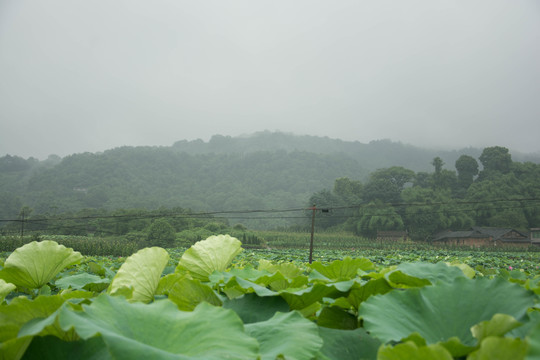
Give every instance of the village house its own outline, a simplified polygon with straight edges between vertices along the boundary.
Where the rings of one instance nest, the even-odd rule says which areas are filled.
[[[445,231],[437,234],[432,241],[434,244],[479,247],[490,246],[506,246],[529,247],[531,244],[531,238],[526,234],[514,229],[504,228],[476,227],[477,226],[465,231]],[[540,245],[540,238],[537,239]]]
[[[530,231],[530,236],[531,244],[536,246],[540,246],[540,228],[531,228]]]

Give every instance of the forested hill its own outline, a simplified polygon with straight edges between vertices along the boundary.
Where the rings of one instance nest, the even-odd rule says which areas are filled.
[[[0,219],[16,219],[24,205],[32,209],[34,214],[54,214],[89,208],[110,209],[176,207],[198,211],[262,209],[282,209],[306,206],[313,192],[333,188],[335,179],[345,177],[364,182],[372,170],[399,165],[415,171],[433,171],[432,161],[437,155],[444,160],[447,168],[452,169],[457,158],[463,153],[477,158],[481,150],[470,149],[459,152],[435,152],[388,141],[379,141],[365,144],[307,136],[300,136],[263,132],[250,137],[238,138],[215,136],[208,142],[198,141],[180,141],[169,147],[122,147],[99,153],[73,154],[62,159],[53,156],[44,161],[8,155],[0,158]],[[250,226],[265,226],[265,219],[257,223],[251,222]],[[512,154],[516,161],[520,157]]]
[[[451,169],[460,155],[468,155],[478,159],[483,148],[469,148],[447,151],[426,149],[415,146],[387,140],[372,141],[367,144],[330,138],[305,135],[300,136],[278,132],[264,131],[249,136],[237,137],[215,135],[207,142],[200,140],[189,141],[185,140],[179,141],[172,146],[174,150],[192,154],[225,153],[249,153],[261,151],[272,151],[283,150],[288,152],[295,151],[304,151],[319,154],[341,153],[350,156],[368,171],[394,166],[401,166],[414,171],[432,171],[434,167],[430,164],[435,157],[440,157]],[[524,154],[511,150],[513,161],[540,163],[540,154]]]

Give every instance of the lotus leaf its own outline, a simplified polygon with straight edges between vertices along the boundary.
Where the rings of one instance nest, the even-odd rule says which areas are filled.
[[[442,345],[434,344],[427,346],[418,346],[413,342],[409,341],[392,347],[388,345],[380,348],[378,353],[377,360],[404,360],[408,359],[413,360],[453,360],[452,355]]]
[[[249,324],[245,326],[246,332],[257,339],[260,344],[260,351],[263,359],[273,360],[280,356],[287,359],[313,359],[323,345],[323,341],[319,335],[317,326],[312,322],[306,319],[299,312],[293,311],[288,313],[277,313],[269,320],[261,322]]]
[[[66,330],[72,327],[82,339],[89,339],[98,334],[102,337],[113,358],[120,359],[146,358],[151,359],[201,359],[216,360],[225,358],[244,359],[256,359],[258,354],[258,342],[245,333],[243,324],[238,316],[231,310],[202,303],[192,312],[179,311],[176,305],[167,299],[156,301],[150,304],[128,302],[123,298],[102,294],[96,298],[91,305],[83,305],[84,311],[74,311],[64,307],[59,315],[59,324]]]
[[[176,273],[167,275],[160,280],[160,284],[156,293],[168,295],[166,296],[177,305],[180,310],[189,311],[193,310],[197,305],[204,301],[212,305],[221,306],[222,302],[212,289],[207,285],[202,283],[196,279],[192,279],[183,274]]]
[[[489,336],[482,341],[479,349],[469,354],[467,358],[469,360],[490,360],[494,359],[501,360],[517,360],[524,359],[529,345],[521,339],[515,338],[517,339],[492,336]]]
[[[18,286],[30,289],[40,288],[51,280],[61,271],[68,266],[78,263],[83,258],[81,254],[55,242],[49,240],[40,242],[35,241],[27,244],[15,250],[6,260],[4,264],[4,268],[0,273],[0,277],[6,281]]]
[[[169,257],[167,251],[159,247],[153,247],[140,250],[126,259],[111,282],[108,292],[112,295],[123,295],[129,298],[130,301],[137,301],[148,302],[153,300],[163,270],[167,264]],[[132,291],[125,290],[130,288]]]
[[[198,242],[184,252],[180,260],[176,269],[177,272],[186,272],[190,273],[192,277],[204,281],[208,281],[209,275],[216,271],[222,271],[226,270],[236,256],[242,251],[241,242],[237,239],[228,235],[217,235]]]
[[[11,292],[16,289],[16,286],[14,284],[8,283],[2,279],[0,279],[0,303],[2,303],[6,296]]]
[[[318,261],[314,262],[310,266],[320,274],[331,280],[347,280],[352,279],[358,276],[358,270],[366,271],[375,269],[374,264],[369,259],[361,258],[352,259],[351,257],[346,257],[342,260],[336,260],[329,264],[325,265]]]
[[[381,344],[379,340],[369,335],[364,329],[346,330],[342,330],[319,327],[319,335],[323,340],[323,345],[317,358],[328,360],[357,359],[375,359],[377,355],[377,351]]]
[[[476,325],[471,328],[471,331],[474,337],[480,341],[489,336],[502,336],[514,329],[522,325],[521,323],[514,319],[512,316],[504,314],[496,314],[488,321],[483,321]]]
[[[430,344],[446,341],[455,336],[466,346],[474,345],[476,341],[473,337],[470,330],[472,326],[486,320],[490,320],[496,313],[505,313],[519,320],[534,303],[534,295],[530,292],[516,284],[510,283],[500,278],[492,280],[481,278],[472,280],[464,277],[449,283],[439,283],[435,285],[403,291],[393,291],[383,295],[372,296],[361,305],[359,311],[359,316],[363,319],[366,330],[386,343],[390,341],[398,341],[408,336],[414,332],[418,332]]]
[[[87,340],[69,341],[64,341],[53,336],[47,336],[43,337],[35,337],[26,351],[22,360],[29,359],[51,360],[66,359],[95,360],[109,360],[113,359],[103,341],[101,336],[94,337]]]
[[[250,293],[234,299],[224,301],[223,306],[225,308],[229,308],[235,311],[240,317],[245,324],[263,321],[270,319],[277,312],[289,312],[289,307],[283,298],[276,296],[259,297],[256,294]]]

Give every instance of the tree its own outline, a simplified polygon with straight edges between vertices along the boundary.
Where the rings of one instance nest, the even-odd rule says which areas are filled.
[[[357,223],[355,231],[356,234],[369,238],[373,238],[377,236],[377,231],[398,230],[404,230],[404,224],[402,219],[393,206],[388,205],[378,202],[372,202],[367,206],[360,209],[360,219]]]
[[[484,149],[479,159],[484,168],[483,172],[485,176],[495,172],[503,173],[504,174],[509,172],[512,164],[511,156],[507,148],[498,146],[484,148]]]
[[[396,203],[400,201],[400,194],[406,184],[412,182],[416,174],[411,170],[400,167],[390,167],[392,168],[381,169],[377,170],[371,174],[368,182],[364,188],[364,200],[368,201],[379,200],[385,203]]]
[[[147,241],[150,245],[155,246],[160,246],[165,248],[174,246],[174,243],[176,236],[174,228],[164,219],[156,219],[150,226],[147,237]]]
[[[455,161],[455,167],[458,173],[457,178],[459,188],[466,189],[472,184],[474,180],[474,176],[478,175],[479,170],[479,166],[477,161],[472,157],[468,155],[462,155]]]
[[[356,204],[361,202],[362,196],[363,186],[361,182],[359,181],[352,180],[347,177],[343,177],[335,180],[334,183],[333,193],[341,198],[342,202],[346,204]]]

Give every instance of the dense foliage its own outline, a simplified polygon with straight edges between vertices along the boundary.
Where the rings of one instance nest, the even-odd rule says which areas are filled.
[[[4,329],[0,334],[0,357],[7,359],[33,358],[124,359],[146,358],[159,359],[384,359],[534,359],[540,356],[540,316],[537,308],[540,280],[538,273],[538,258],[531,259],[531,269],[518,268],[515,262],[525,265],[518,255],[498,265],[490,264],[471,266],[446,256],[421,262],[405,256],[394,265],[380,264],[365,257],[320,260],[310,264],[291,260],[292,251],[268,261],[253,250],[243,252],[239,240],[226,235],[208,238],[183,251],[154,247],[144,248],[126,259],[86,257],[52,241],[34,242],[21,247],[7,257],[0,272],[0,319]],[[539,256],[534,252],[523,256]]]
[[[346,178],[336,179],[333,191],[325,190],[314,193],[308,204],[316,204],[320,207],[333,207],[337,209],[333,214],[327,215],[326,221],[319,223],[323,227],[339,226],[365,236],[374,237],[379,230],[407,230],[412,238],[418,240],[428,240],[441,230],[464,230],[474,225],[488,227],[512,228],[526,232],[531,228],[540,227],[540,165],[529,162],[523,163],[513,161],[508,149],[498,146],[485,148],[479,158],[483,168],[480,172],[477,160],[464,154],[456,160],[455,167],[458,172],[444,169],[444,162],[438,157],[433,159],[434,172],[416,172],[405,168],[395,166],[378,170],[370,174],[369,179],[364,184]],[[360,202],[361,206],[352,209],[346,205]],[[343,187],[344,183],[352,186]]]

